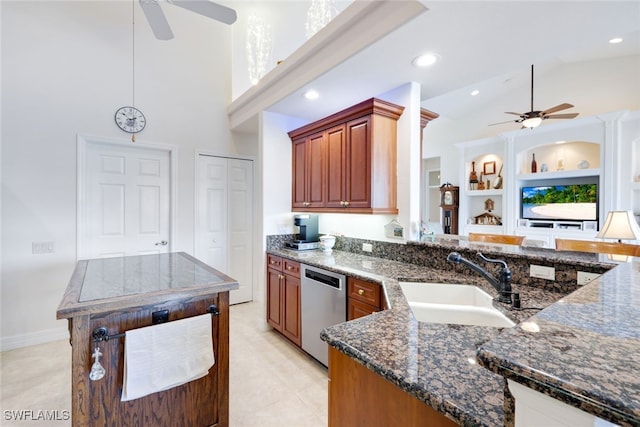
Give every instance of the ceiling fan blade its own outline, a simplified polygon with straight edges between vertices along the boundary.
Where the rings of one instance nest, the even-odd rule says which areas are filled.
[[[492,126],[497,125],[509,123],[518,123],[518,121],[517,120],[513,121],[515,120],[511,120],[507,121],[501,122],[489,124],[488,126]]]
[[[566,103],[564,103],[550,108],[541,112],[543,113],[541,114],[545,115],[553,113],[559,111],[567,109],[574,107],[574,105]]]
[[[150,26],[156,38],[162,40],[171,40],[174,36],[163,12],[157,0],[139,0],[139,3]]]
[[[565,114],[546,115],[542,118],[547,119],[572,119],[578,116],[579,113],[567,113]]]
[[[227,24],[232,24],[236,21],[237,17],[235,10],[219,4],[206,0],[167,0],[171,3],[175,5],[186,9],[204,16],[210,18],[214,19]]]
[[[522,113],[510,112],[505,112],[506,114],[510,114],[519,116],[523,116],[526,114]]]

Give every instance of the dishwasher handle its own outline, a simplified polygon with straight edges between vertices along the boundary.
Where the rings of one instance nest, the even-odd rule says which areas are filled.
[[[341,289],[341,279],[336,277],[330,276],[317,271],[307,269],[305,272],[305,277],[312,280],[337,289]]]

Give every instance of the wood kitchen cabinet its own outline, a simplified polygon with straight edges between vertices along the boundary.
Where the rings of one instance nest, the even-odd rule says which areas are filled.
[[[329,346],[328,416],[328,427],[373,426],[408,426],[452,427],[458,425],[386,379],[336,349]]]
[[[293,141],[293,168],[292,191],[292,208],[308,208],[312,209],[325,207],[326,193],[325,187],[326,165],[326,141],[324,131]]]
[[[56,313],[58,319],[68,318],[71,348],[71,426],[148,426],[169,427],[178,425],[199,426],[229,426],[229,291],[239,288],[237,281],[184,253],[171,253],[84,260],[78,262]],[[211,312],[211,337],[215,362],[206,375],[193,381],[128,401],[121,401],[122,390],[125,383],[123,372],[125,365],[126,332],[155,325],[154,316],[162,312],[170,323]],[[100,360],[105,369],[104,378],[91,381],[92,353],[97,346],[103,354]],[[100,330],[109,337],[97,342]]]
[[[300,308],[301,304],[300,283],[300,263],[269,254],[267,256],[267,322],[275,329],[295,344],[301,347],[301,313]]]
[[[383,310],[383,304],[381,284],[366,281],[348,276],[347,282],[348,316],[348,320],[356,319]]]
[[[342,111],[288,133],[293,143],[292,210],[306,212],[376,213],[397,214],[397,158],[396,147],[397,121],[405,108],[400,106],[373,98]]]

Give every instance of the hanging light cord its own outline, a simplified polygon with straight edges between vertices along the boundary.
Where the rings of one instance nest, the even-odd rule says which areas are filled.
[[[135,107],[135,0],[132,0],[132,106]]]
[[[132,0],[132,107],[135,107],[135,0]],[[135,134],[136,133],[132,133],[131,137],[131,141],[134,142],[136,141]]]

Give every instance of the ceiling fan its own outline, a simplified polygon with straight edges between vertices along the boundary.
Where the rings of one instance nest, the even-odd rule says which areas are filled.
[[[531,65],[531,111],[525,113],[507,112],[504,113],[518,116],[520,117],[512,122],[518,123],[521,123],[523,128],[528,128],[532,129],[540,125],[543,120],[550,119],[572,119],[578,116],[579,113],[551,114],[553,113],[574,107],[574,105],[567,103],[563,103],[542,111],[534,110],[533,102],[534,84],[534,65]],[[511,120],[510,121],[495,123],[489,126],[511,122]]]
[[[235,10],[207,0],[167,0],[167,2],[176,6],[186,9],[204,16],[227,24],[231,24],[235,22],[237,18]],[[173,38],[173,34],[166,18],[160,6],[158,0],[139,0],[140,5],[151,28],[156,38],[162,40],[169,40]]]

